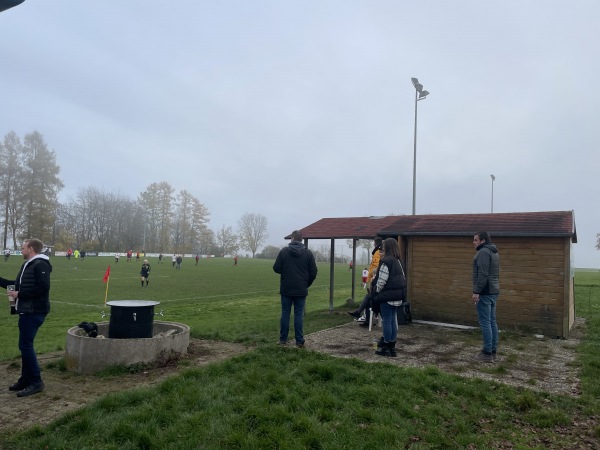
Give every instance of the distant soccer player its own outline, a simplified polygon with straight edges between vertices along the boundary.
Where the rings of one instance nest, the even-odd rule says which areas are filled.
[[[363,289],[366,289],[367,286],[367,282],[369,274],[369,271],[366,267],[362,272],[362,285]]]
[[[150,270],[151,270],[148,260],[144,260],[141,269],[140,273],[141,279],[141,287],[144,287],[144,280],[146,284],[146,286],[148,286]]]

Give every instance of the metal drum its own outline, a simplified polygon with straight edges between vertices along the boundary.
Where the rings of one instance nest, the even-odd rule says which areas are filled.
[[[109,338],[124,339],[151,338],[153,333],[154,307],[160,302],[143,300],[116,300],[107,302],[111,309],[109,327]]]

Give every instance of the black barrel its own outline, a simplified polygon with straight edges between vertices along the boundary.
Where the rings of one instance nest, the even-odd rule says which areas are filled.
[[[147,338],[151,338],[153,333],[154,307],[160,302],[141,300],[116,300],[107,302],[111,309],[109,327],[109,338],[124,339]]]

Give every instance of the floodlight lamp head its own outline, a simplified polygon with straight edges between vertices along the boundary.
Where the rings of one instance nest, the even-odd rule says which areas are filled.
[[[26,0],[0,0],[0,12],[4,11],[8,9],[18,5],[24,2]]]
[[[419,91],[419,96],[418,100],[421,100],[426,98],[429,93],[427,90],[422,90],[424,91]]]
[[[413,77],[412,79],[411,77],[411,79],[413,86],[415,86],[416,88],[416,86],[419,82],[418,83],[418,79]]]

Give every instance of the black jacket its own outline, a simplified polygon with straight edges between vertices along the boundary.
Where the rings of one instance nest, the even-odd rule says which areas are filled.
[[[473,293],[483,295],[494,295],[499,294],[500,290],[499,285],[499,255],[497,247],[492,243],[485,243],[477,247],[477,253],[473,260],[472,273],[473,289]]]
[[[280,282],[280,294],[285,296],[298,297],[306,297],[308,294],[308,287],[310,287],[315,279],[318,271],[314,257],[311,251],[306,248],[302,242],[298,241],[292,241],[287,248],[283,248],[279,253],[272,269],[277,273],[281,275]]]
[[[6,288],[9,285],[14,284],[16,292],[18,290],[18,309],[14,312],[22,314],[47,314],[50,310],[49,292],[50,288],[50,275],[52,268],[49,259],[46,255],[39,254],[34,257],[24,262],[19,271],[15,280],[10,280],[0,277],[0,287]]]

